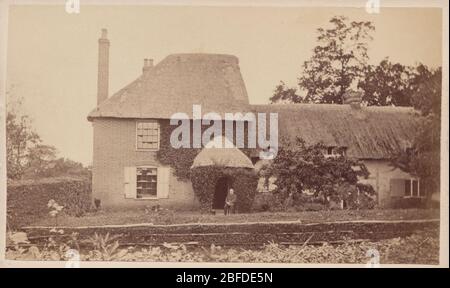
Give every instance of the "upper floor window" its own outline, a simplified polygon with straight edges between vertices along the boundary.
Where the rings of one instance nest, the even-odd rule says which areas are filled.
[[[327,157],[334,157],[345,156],[346,154],[346,147],[341,147],[329,146],[324,149],[324,156]]]
[[[144,122],[137,122],[137,126],[136,128],[137,134],[137,138],[136,143],[137,149],[147,150],[155,150],[159,149],[160,135],[160,129],[158,121],[146,121]]]

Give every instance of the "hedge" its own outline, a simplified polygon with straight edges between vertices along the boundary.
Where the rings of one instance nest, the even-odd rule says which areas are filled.
[[[223,167],[209,166],[207,167],[196,167],[191,170],[191,180],[195,195],[199,200],[202,212],[209,212],[212,208],[213,196],[217,182],[221,177],[228,177],[232,181],[231,185],[235,191],[237,198],[237,212],[249,212],[252,206],[257,186],[257,176],[254,170],[243,168],[231,168]]]
[[[37,218],[48,217],[49,209],[46,205],[50,199],[54,200],[60,205],[64,206],[63,213],[68,215],[77,216],[81,216],[91,208],[91,183],[90,179],[69,178],[45,178],[37,180],[25,180],[8,182],[7,189],[7,204],[8,224],[10,228],[14,228],[29,224]]]

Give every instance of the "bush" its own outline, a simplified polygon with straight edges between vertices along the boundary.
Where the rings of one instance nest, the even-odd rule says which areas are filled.
[[[280,148],[276,157],[263,173],[267,177],[276,177],[275,185],[279,194],[285,199],[307,192],[311,193],[325,201],[333,201],[337,202],[343,200],[349,202],[356,200],[356,195],[358,191],[356,186],[360,177],[367,178],[370,174],[363,162],[353,159],[347,158],[344,153],[342,147],[336,150],[342,155],[335,157],[325,157],[324,151],[328,147],[321,143],[309,145],[301,138],[297,138],[295,142],[288,140],[281,140],[285,143]],[[371,195],[375,194],[375,190],[370,188],[368,183],[365,188],[364,193]],[[356,208],[354,204],[350,207]]]
[[[7,192],[8,225],[12,228],[30,224],[33,220],[47,216],[49,212],[47,205],[48,201],[52,199],[64,207],[63,213],[74,216],[81,216],[91,208],[91,182],[87,179],[65,178],[45,178],[37,180],[14,181],[8,183]]]
[[[236,205],[239,212],[247,212],[251,210],[256,191],[258,178],[255,171],[245,168],[230,168],[210,166],[206,167],[198,167],[191,169],[191,180],[195,195],[198,197],[203,213],[211,210],[214,193],[217,182],[221,177],[226,176],[230,178],[237,197],[237,201]]]

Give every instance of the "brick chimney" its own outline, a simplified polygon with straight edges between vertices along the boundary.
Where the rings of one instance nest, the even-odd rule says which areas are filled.
[[[148,58],[144,59],[144,65],[142,70],[143,72],[143,74],[145,74],[153,68],[153,59],[146,59]]]
[[[344,96],[344,104],[348,104],[354,109],[361,109],[362,96],[362,92],[358,91],[347,91]]]
[[[98,54],[98,70],[97,93],[97,105],[101,104],[104,101],[108,98],[109,76],[109,49],[110,43],[107,37],[107,29],[101,29],[101,37],[98,41],[99,45]]]

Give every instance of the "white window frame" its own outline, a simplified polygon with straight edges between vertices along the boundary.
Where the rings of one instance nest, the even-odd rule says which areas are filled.
[[[160,139],[161,141],[160,132],[161,134],[160,124],[158,120],[140,120],[135,122],[135,150],[138,151],[158,151],[160,148]],[[157,148],[139,148],[138,145],[138,125],[141,123],[156,123],[158,128],[157,129],[157,139],[158,137],[157,144]]]
[[[406,186],[406,181],[409,181],[410,183],[410,195],[408,196],[404,195],[403,198],[426,198],[426,195],[421,195],[420,190],[421,190],[420,179],[418,178],[410,178],[408,179],[404,179],[405,183],[405,188]],[[413,193],[413,182],[416,181],[417,181],[417,196],[414,196]]]
[[[156,166],[136,166],[136,200],[153,200],[158,199],[158,167]],[[139,198],[138,195],[138,189],[137,182],[138,184],[137,177],[137,170],[142,168],[145,169],[155,169],[156,171],[156,180],[157,178],[156,187],[156,195],[154,196],[143,197]]]
[[[342,147],[343,149],[343,151],[342,153],[338,153],[336,150],[340,148],[342,148],[341,147],[333,146],[327,146],[324,150],[324,157],[327,158],[335,158],[343,156],[346,156],[346,147]],[[331,149],[331,154],[328,153],[328,150]]]

